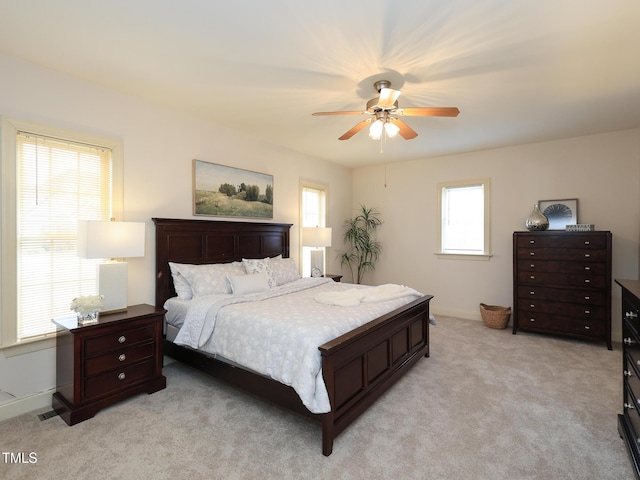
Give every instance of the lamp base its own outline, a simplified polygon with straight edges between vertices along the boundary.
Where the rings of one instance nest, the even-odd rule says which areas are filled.
[[[311,273],[311,277],[322,277],[324,269],[324,250],[320,249],[315,249],[310,251]]]
[[[128,268],[126,262],[114,262],[101,263],[97,266],[98,270],[98,293],[103,296],[103,307],[100,313],[113,313],[127,310],[127,288]]]

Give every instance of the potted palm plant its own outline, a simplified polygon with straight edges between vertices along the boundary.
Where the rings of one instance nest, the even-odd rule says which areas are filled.
[[[378,261],[382,248],[381,243],[375,240],[373,236],[378,226],[382,224],[381,220],[378,218],[379,212],[374,208],[368,208],[361,204],[359,214],[350,220],[345,221],[346,230],[344,234],[344,242],[348,245],[348,249],[339,255],[341,266],[348,266],[353,281],[359,285],[362,281],[365,273],[370,270],[374,270],[376,262]]]

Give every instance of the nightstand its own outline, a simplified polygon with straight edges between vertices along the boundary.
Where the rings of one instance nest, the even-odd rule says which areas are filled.
[[[164,309],[142,304],[127,307],[127,311],[108,314],[99,314],[97,324],[79,325],[75,315],[52,319],[59,328],[56,343],[56,390],[52,399],[53,408],[69,426],[91,418],[101,409],[132,396],[142,393],[153,393],[166,387],[166,379],[162,374],[162,333]]]
[[[336,282],[341,282],[342,275],[332,274],[324,274],[323,276],[327,278],[331,278],[332,279]]]

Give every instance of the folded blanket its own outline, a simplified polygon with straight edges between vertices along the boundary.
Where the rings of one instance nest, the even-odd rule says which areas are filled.
[[[314,300],[319,303],[345,307],[357,306],[362,303],[376,302],[390,300],[406,296],[408,295],[418,297],[423,295],[412,288],[401,285],[393,284],[385,284],[379,286],[367,288],[355,288],[344,291],[334,291],[321,292],[314,297]]]

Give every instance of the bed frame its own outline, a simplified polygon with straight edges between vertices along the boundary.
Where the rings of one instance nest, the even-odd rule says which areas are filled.
[[[331,455],[334,439],[422,357],[429,356],[429,302],[433,296],[424,296],[341,336],[319,347],[322,358],[323,375],[330,399],[331,412],[323,414],[313,414],[306,409],[293,389],[276,381],[216,360],[205,354],[164,340],[164,354],[295,411],[319,420],[322,426],[322,451],[325,456]],[[279,255],[289,257],[290,224],[168,219],[153,218],[156,228],[156,306],[162,307],[167,299],[176,295],[174,289],[168,262],[199,264],[237,261],[243,258],[262,258]]]

